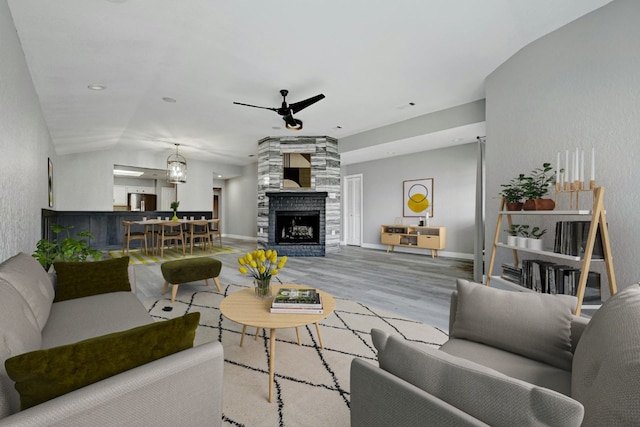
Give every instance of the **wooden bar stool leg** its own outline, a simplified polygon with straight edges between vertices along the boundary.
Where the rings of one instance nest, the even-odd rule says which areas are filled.
[[[299,346],[301,346],[301,342],[300,337],[299,328],[297,327],[295,328],[296,332],[297,340]]]

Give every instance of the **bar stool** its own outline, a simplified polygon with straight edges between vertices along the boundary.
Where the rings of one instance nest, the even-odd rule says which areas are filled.
[[[134,230],[132,232],[132,226],[137,225],[135,222],[124,220],[122,223],[124,229],[123,246],[123,251],[128,255],[130,248],[130,242],[133,240],[144,240],[144,249],[145,253],[148,253],[147,239],[146,232],[142,231]]]

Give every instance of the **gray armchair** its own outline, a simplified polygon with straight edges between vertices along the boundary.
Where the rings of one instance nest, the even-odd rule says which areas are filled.
[[[617,426],[640,425],[640,407],[638,403],[640,384],[640,286],[630,286],[609,299],[590,321],[572,316],[576,301],[574,297],[503,291],[459,279],[457,289],[452,297],[450,339],[439,349],[419,347],[399,337],[372,329],[372,340],[378,351],[378,365],[354,358],[351,368],[351,426],[491,425],[496,426],[533,425],[566,426]]]

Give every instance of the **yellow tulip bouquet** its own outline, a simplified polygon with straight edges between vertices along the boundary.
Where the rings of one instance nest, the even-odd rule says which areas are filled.
[[[279,261],[277,251],[269,249],[265,251],[263,248],[252,252],[246,253],[243,257],[237,258],[240,265],[239,270],[242,274],[247,274],[254,278],[256,283],[256,295],[260,297],[266,297],[270,296],[270,281],[273,276],[277,275],[279,271],[284,267],[287,260],[287,256],[282,256]]]

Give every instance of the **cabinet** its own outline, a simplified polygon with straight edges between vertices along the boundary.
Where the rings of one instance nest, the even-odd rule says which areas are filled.
[[[114,184],[113,191],[113,198],[114,200],[113,205],[116,206],[126,206],[127,204],[127,190],[125,186],[115,185]]]
[[[576,295],[578,303],[574,314],[579,315],[583,306],[583,301],[589,272],[592,261],[596,261],[592,257],[597,235],[599,229],[602,242],[603,258],[598,260],[605,263],[607,273],[609,288],[611,295],[617,293],[617,288],[613,266],[609,237],[604,207],[604,187],[598,187],[594,189],[592,210],[542,211],[505,211],[505,200],[502,200],[498,217],[487,273],[486,285],[490,286],[492,280],[517,287],[520,291],[529,289],[503,279],[499,275],[493,276],[493,269],[497,250],[502,249],[513,250],[514,267],[519,265],[518,252],[532,253],[571,262],[580,263],[580,276],[576,288]],[[512,217],[520,215],[539,216],[549,215],[560,216],[590,217],[589,231],[584,248],[584,255],[580,257],[565,255],[550,251],[536,250],[512,246],[499,242],[501,230],[510,228],[512,224]],[[507,223],[503,224],[505,218]]]
[[[385,225],[381,225],[381,243],[387,245],[387,253],[396,246],[403,246],[430,249],[432,257],[437,256],[437,251],[445,248],[446,242],[446,227],[426,226]]]

